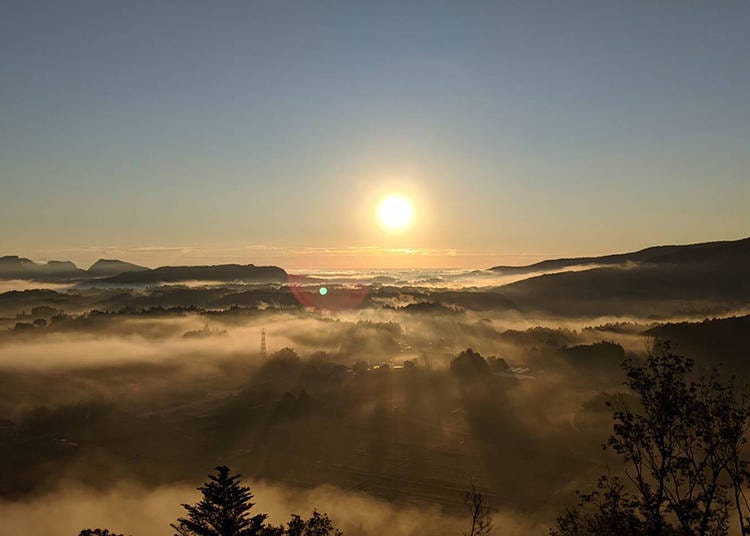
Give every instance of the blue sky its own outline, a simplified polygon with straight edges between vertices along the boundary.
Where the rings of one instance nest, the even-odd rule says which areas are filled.
[[[545,256],[605,253],[656,244],[737,238],[750,235],[750,7],[748,2],[238,2],[171,1],[3,2],[0,8],[0,254],[20,254],[40,259],[65,257],[84,264],[104,255],[152,264],[168,262],[277,262],[289,266],[481,266]],[[417,212],[413,228],[396,236],[383,233],[372,217],[378,199],[392,191],[410,196]]]

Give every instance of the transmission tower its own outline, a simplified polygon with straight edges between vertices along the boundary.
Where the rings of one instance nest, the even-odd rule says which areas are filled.
[[[260,353],[261,358],[266,358],[267,354],[266,337],[266,331],[264,327],[261,332]]]

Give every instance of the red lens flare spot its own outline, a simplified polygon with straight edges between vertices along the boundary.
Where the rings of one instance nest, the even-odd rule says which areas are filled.
[[[288,280],[288,286],[295,299],[304,307],[317,309],[338,311],[357,308],[364,302],[369,292],[369,288],[361,285],[345,286],[322,286],[320,282],[308,277],[289,275]]]

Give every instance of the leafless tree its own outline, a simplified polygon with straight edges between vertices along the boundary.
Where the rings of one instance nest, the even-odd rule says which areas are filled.
[[[491,508],[482,494],[477,488],[475,484],[472,482],[469,489],[464,496],[464,503],[471,516],[471,527],[469,532],[465,533],[466,536],[486,536],[491,534],[492,529]]]

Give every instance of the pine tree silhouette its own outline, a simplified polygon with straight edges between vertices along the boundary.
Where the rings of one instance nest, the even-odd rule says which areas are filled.
[[[239,483],[240,475],[230,476],[228,466],[217,466],[215,475],[209,475],[209,481],[198,488],[204,497],[196,504],[192,505],[182,504],[188,515],[184,518],[179,518],[176,524],[171,525],[177,532],[177,536],[261,536],[264,532],[264,523],[267,514],[260,514],[250,517],[248,513],[254,505],[251,501],[253,497],[249,487],[243,486]]]

